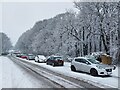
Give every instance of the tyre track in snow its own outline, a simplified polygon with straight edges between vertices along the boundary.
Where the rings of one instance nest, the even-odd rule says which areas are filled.
[[[65,88],[60,85],[49,80],[35,71],[33,70],[29,67],[18,61],[12,59],[12,62],[16,64],[15,65],[19,66],[21,68],[27,72],[28,74],[33,75],[31,76],[37,78],[37,80],[40,80],[41,83],[41,81],[44,82],[44,83],[46,87],[44,87],[44,84],[43,87],[41,87],[41,84],[40,87],[37,86],[37,88],[44,88],[48,89],[46,88],[53,88],[50,90],[56,90],[58,88]],[[37,82],[37,84],[38,83],[40,82]],[[11,59],[10,57],[9,59]],[[33,84],[34,84],[34,83],[33,82]]]
[[[74,84],[78,86],[78,87],[71,86],[69,87],[69,85],[66,87],[65,85],[65,88],[80,88],[86,88],[86,90],[92,88],[92,89],[97,88],[97,90],[105,90],[105,89],[95,86],[84,81],[76,79],[76,78],[71,77],[63,75],[59,73],[55,72],[51,70],[49,70],[41,66],[37,65],[33,63],[27,62],[29,61],[24,61],[20,59],[15,57],[10,57],[13,59],[17,60],[21,62],[26,63],[27,66],[28,64],[34,67],[32,68],[36,68],[37,72],[38,71],[41,70],[42,73],[45,73],[42,71],[46,71],[48,73],[53,75],[54,76],[58,76],[64,79],[70,81],[67,83],[72,82],[73,83],[74,81]],[[57,81],[56,83],[58,83]],[[39,70],[37,70],[37,69],[38,69]],[[36,71],[35,70],[35,72],[36,72]],[[44,76],[45,75],[43,75],[43,76]],[[47,77],[46,76],[46,78],[47,78]],[[81,87],[79,87],[79,86],[80,86]]]

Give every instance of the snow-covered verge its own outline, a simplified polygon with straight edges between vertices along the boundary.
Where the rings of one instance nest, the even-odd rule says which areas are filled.
[[[1,90],[2,86],[2,72],[1,74],[2,70],[2,60],[0,58],[0,90]]]
[[[29,61],[24,59],[20,59],[24,61],[30,62],[43,67],[53,71],[67,76],[76,78],[77,79],[85,81],[96,86],[104,88],[118,88],[118,82],[120,79],[119,77],[118,79],[118,67],[114,70],[112,75],[108,77],[104,77],[98,76],[95,77],[90,75],[90,74],[78,72],[75,72],[71,71],[70,67],[70,63],[69,62],[65,62],[64,66],[58,66],[54,67],[49,65],[46,65],[46,63],[37,63],[33,61]]]
[[[117,66],[115,70],[113,70],[112,76],[118,78],[120,78],[120,67]]]

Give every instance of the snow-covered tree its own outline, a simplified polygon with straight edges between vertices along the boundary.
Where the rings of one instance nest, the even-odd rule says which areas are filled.
[[[1,32],[0,35],[0,53],[5,53],[9,51],[12,47],[12,44],[9,37],[4,33]]]
[[[118,62],[119,60],[119,65],[120,63],[120,0],[117,6],[118,8],[118,31],[117,29],[118,35],[118,48],[116,58]]]

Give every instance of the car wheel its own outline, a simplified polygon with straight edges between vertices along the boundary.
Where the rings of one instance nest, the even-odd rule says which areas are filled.
[[[72,71],[76,71],[76,69],[72,64],[71,69]]]
[[[40,63],[39,59],[38,62],[39,63]]]
[[[53,68],[55,65],[55,63],[52,63]]]
[[[96,69],[92,69],[91,68],[90,73],[92,76],[97,76],[98,74],[97,70]]]

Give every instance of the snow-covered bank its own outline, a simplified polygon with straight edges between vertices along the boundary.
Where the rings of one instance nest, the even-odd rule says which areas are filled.
[[[118,78],[118,72],[118,68],[115,69],[117,70],[114,70],[112,75],[110,76],[112,77],[99,77],[101,76],[96,77],[92,76],[89,74],[78,72],[72,72],[70,69],[70,63],[69,62],[65,62],[65,65],[64,66],[60,66],[56,67],[58,66],[54,67],[49,65],[46,65],[46,63],[37,63],[33,61],[30,61],[23,59],[22,60],[33,63],[48,69],[58,73],[63,74],[67,76],[73,77],[77,79],[82,80],[94,85],[105,88],[111,88],[109,87],[114,88],[118,88],[118,79],[120,80],[120,78]]]
[[[120,78],[119,74],[120,75],[119,69],[120,71],[120,67],[117,66],[115,70],[113,70],[112,76],[118,78],[119,77]]]

